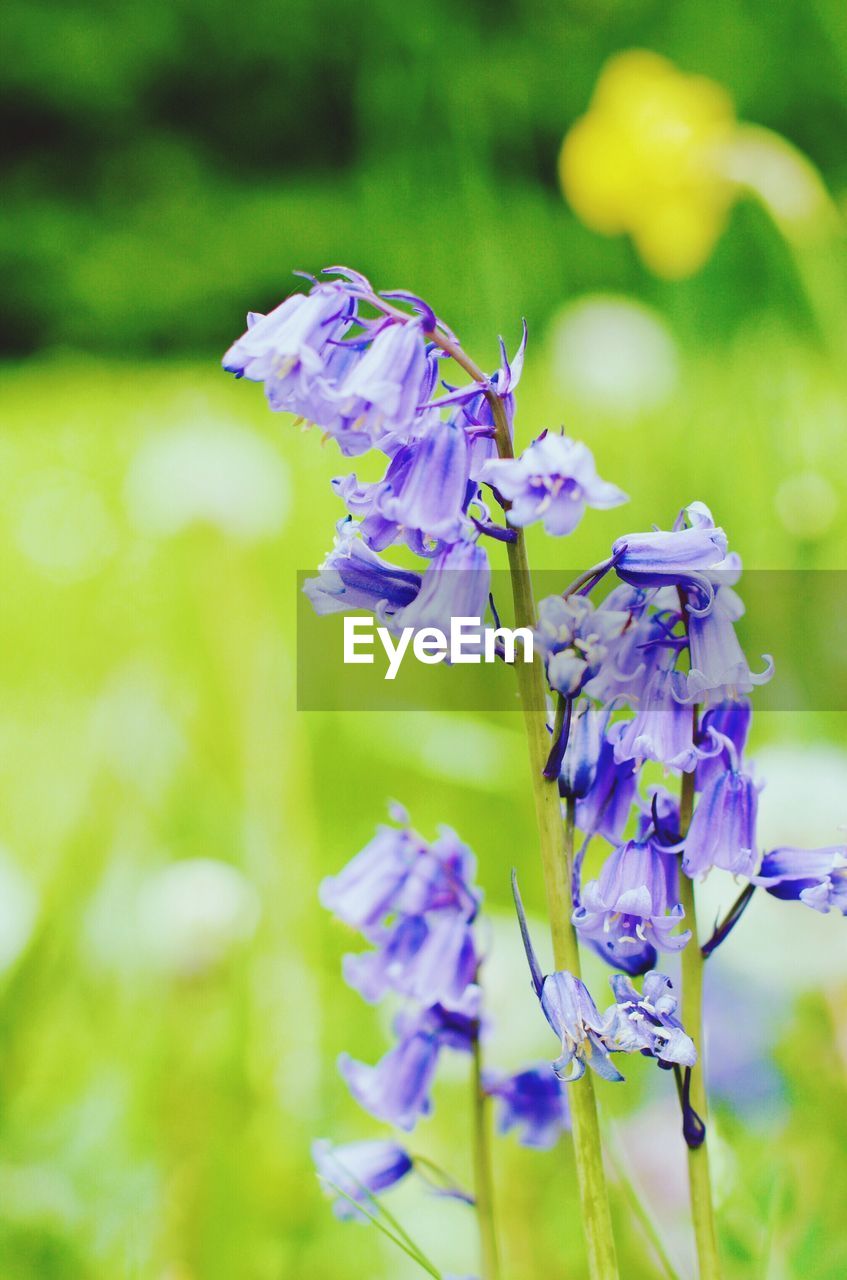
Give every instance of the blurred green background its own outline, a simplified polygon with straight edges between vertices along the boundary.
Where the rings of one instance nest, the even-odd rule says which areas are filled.
[[[395,796],[425,833],[448,821],[475,847],[495,926],[490,982],[500,1020],[489,1053],[504,1068],[551,1056],[554,1048],[528,992],[508,908],[508,867],[519,864],[527,900],[542,906],[519,724],[514,716],[296,713],[295,574],[320,562],[339,514],[327,480],[347,467],[332,447],[266,411],[259,389],[226,380],[217,363],[250,309],[268,309],[292,287],[292,270],[348,261],[384,287],[409,287],[427,296],[483,364],[494,366],[498,332],[513,349],[525,314],[532,339],[517,415],[520,439],[562,422],[594,448],[601,473],[631,492],[629,509],[591,515],[566,549],[531,537],[536,564],[595,562],[624,528],[669,522],[683,502],[707,500],[749,567],[810,570],[847,566],[845,499],[847,396],[842,343],[839,238],[825,251],[824,294],[759,203],[739,201],[703,270],[675,283],[654,278],[625,238],[601,238],[573,216],[557,185],[562,136],[586,107],[606,58],[622,48],[651,48],[728,88],[740,117],[779,132],[813,160],[842,211],[847,190],[847,35],[839,2],[596,0],[343,5],[340,1],[148,0],[148,4],[10,2],[5,21],[9,57],[2,89],[4,200],[0,211],[3,519],[0,633],[0,1277],[4,1280],[279,1280],[391,1280],[411,1274],[371,1230],[336,1223],[318,1188],[307,1152],[315,1135],[350,1141],[381,1132],[347,1097],[333,1066],[341,1048],[372,1062],[388,1043],[384,1020],[341,984],[339,957],[354,941],[317,908],[316,884],[360,848]],[[709,970],[718,1193],[728,1276],[841,1278],[847,1271],[843,1223],[847,1026],[843,922],[770,901],[758,905]],[[758,724],[763,843],[833,843],[845,818],[844,715],[768,712]],[[498,1195],[509,1275],[583,1275],[570,1152],[528,1153],[506,1138],[496,1148]],[[633,1064],[631,1087],[600,1089],[616,1142],[685,1276],[691,1273],[679,1130],[666,1080]],[[403,1188],[391,1203],[449,1272],[474,1271],[473,1228],[464,1207]],[[469,1180],[463,1061],[438,1085],[436,1113],[411,1142]],[[613,1202],[627,1280],[661,1275],[619,1188]],[[706,911],[734,897],[732,885],[708,885]]]

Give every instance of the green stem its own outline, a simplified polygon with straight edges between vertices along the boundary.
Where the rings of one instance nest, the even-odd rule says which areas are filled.
[[[474,1157],[474,1185],[476,1212],[480,1236],[481,1272],[482,1280],[499,1280],[500,1271],[495,1224],[490,1136],[489,1101],[482,1084],[482,1060],[480,1040],[478,1035],[474,1042],[472,1082],[473,1089]]]
[[[699,1147],[688,1149],[690,1197],[700,1280],[721,1280],[709,1166],[707,1100],[706,1096],[702,1005],[704,958],[697,943],[697,927],[694,883],[687,875],[680,874],[680,898],[692,936],[690,944],[683,949],[681,957],[683,990],[682,1009],[683,1025],[697,1046],[698,1059],[691,1071],[690,1103],[707,1127],[707,1137]],[[694,799],[694,772],[683,773],[680,803],[680,824],[683,835],[687,832],[693,811]],[[696,730],[697,709],[694,713]]]
[[[542,777],[551,742],[546,725],[546,690],[543,669],[537,657],[532,663],[518,663],[515,667],[527,738],[534,801],[556,969],[580,976],[580,961],[576,935],[571,923],[571,871],[573,856],[573,824],[563,825],[557,782]],[[568,1095],[583,1224],[586,1239],[589,1280],[617,1280],[618,1273],[593,1081],[589,1071],[568,1087]],[[518,529],[515,542],[507,544],[516,625],[534,627],[537,618],[523,530]],[[494,416],[499,457],[513,457],[511,437],[503,405],[495,394],[488,396]]]

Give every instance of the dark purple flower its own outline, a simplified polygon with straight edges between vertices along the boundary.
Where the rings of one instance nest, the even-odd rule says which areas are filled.
[[[375,1196],[402,1181],[413,1169],[413,1160],[403,1148],[391,1141],[368,1141],[337,1145],[324,1138],[312,1143],[312,1156],[319,1178],[336,1196],[333,1211],[339,1219],[366,1222],[369,1218],[356,1207],[358,1203],[373,1212]]]
[[[635,761],[628,759],[618,762],[614,756],[617,740],[624,725],[620,723],[609,727],[602,742],[592,785],[585,795],[576,802],[576,823],[585,834],[600,834],[612,843],[618,843],[625,827],[636,792],[637,773]]]
[[[452,1010],[438,1004],[410,1014],[401,1014],[394,1027],[399,1041],[376,1065],[370,1066],[354,1060],[347,1054],[340,1055],[338,1067],[356,1101],[372,1115],[407,1131],[412,1129],[420,1116],[430,1114],[431,1108],[430,1089],[441,1049],[447,1047],[466,1052],[471,1051],[479,1030],[479,988],[471,987],[467,991],[460,1007]]]
[[[510,1076],[492,1072],[486,1073],[484,1080],[485,1093],[499,1101],[497,1128],[502,1135],[517,1128],[519,1142],[524,1146],[540,1149],[548,1149],[554,1146],[564,1130],[569,1129],[570,1121],[565,1089],[552,1067],[545,1063]]]
[[[684,911],[678,900],[677,858],[661,851],[652,840],[630,840],[609,855],[597,880],[589,881],[581,890],[579,906],[573,912],[573,923],[580,935],[604,947],[610,945],[623,955],[629,947],[639,953],[646,943],[662,951],[676,951],[685,946],[691,936],[690,930],[680,933],[676,932],[684,918]]]
[[[587,506],[602,509],[614,507],[626,501],[628,497],[620,489],[598,477],[593,456],[586,445],[564,436],[545,432],[516,459],[491,459],[481,471],[480,480],[489,484],[512,504],[506,516],[510,523],[521,528],[542,519],[547,533],[558,536],[569,534],[576,528]]]
[[[338,523],[334,549],[327,555],[316,576],[305,581],[302,588],[319,615],[357,610],[367,610],[386,620],[413,602],[420,591],[423,577],[414,571],[403,569],[385,560],[370,548],[362,538],[359,526],[348,517]]]
[[[753,882],[764,888],[775,897],[786,900],[797,900],[817,911],[827,913],[832,909],[847,916],[847,847],[841,845],[808,850],[788,846],[775,849],[765,855]]]
[[[361,534],[374,550],[381,550],[400,537],[405,537],[414,552],[425,552],[424,538],[455,542],[470,524],[464,514],[468,493],[468,441],[461,427],[441,420],[437,413],[430,413],[420,419],[412,440],[395,453],[382,480],[374,483],[359,484],[355,475],[337,478],[332,483],[336,492],[345,502],[353,515],[362,517]]]
[[[561,764],[558,783],[560,795],[564,798],[582,799],[590,792],[595,783],[598,764],[605,738],[604,733],[607,714],[596,708],[587,698],[579,700],[571,718],[566,749]]]
[[[704,874],[716,866],[738,875],[751,876],[757,862],[756,823],[758,788],[749,775],[738,770],[733,761],[728,769],[715,775],[701,794],[684,841],[683,869],[690,878]]]
[[[638,1052],[655,1058],[664,1065],[693,1066],[698,1058],[693,1041],[685,1032],[677,1016],[678,999],[674,996],[671,980],[662,973],[652,971],[645,974],[641,995],[629,978],[621,974],[611,976],[610,981],[616,1003],[610,1008],[606,1032],[617,1048],[628,1053]]]

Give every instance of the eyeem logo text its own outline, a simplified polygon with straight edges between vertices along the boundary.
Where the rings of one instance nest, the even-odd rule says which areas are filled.
[[[385,627],[376,626],[373,617],[345,616],[343,622],[343,663],[348,664],[374,664],[378,640],[382,647],[387,663],[384,679],[394,680],[404,660],[409,653],[421,664],[432,665],[448,660],[453,665],[464,664],[493,663],[501,659],[513,665],[516,661],[533,662],[533,636],[531,628],[487,627],[479,617],[451,617],[449,637],[442,629],[433,626],[405,627],[395,635]]]

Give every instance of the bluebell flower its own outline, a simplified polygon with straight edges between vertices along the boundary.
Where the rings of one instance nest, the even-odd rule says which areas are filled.
[[[754,883],[764,888],[775,897],[786,900],[797,900],[817,911],[827,914],[831,909],[847,915],[847,847],[841,845],[808,850],[789,846],[777,848],[765,854],[757,874],[752,878]]]
[[[697,1059],[696,1047],[677,1017],[678,999],[674,996],[671,980],[662,973],[652,971],[645,974],[642,993],[638,992],[630,979],[620,973],[609,978],[616,1002],[610,1009],[606,1032],[617,1047],[626,1052],[638,1052],[655,1058],[663,1065],[693,1066]]]
[[[774,666],[770,655],[763,655],[767,667],[761,674],[752,672],[736,635],[735,623],[744,613],[743,603],[729,584],[715,587],[712,607],[705,612],[695,608],[688,621],[690,668],[686,683],[686,701],[699,703],[708,707],[749,692],[756,686],[767,682],[773,674]]]
[[[580,595],[555,595],[541,600],[538,610],[538,621],[535,631],[536,643],[544,658],[547,680],[552,690],[568,697],[575,695],[601,668],[608,655],[610,643],[620,634],[629,619],[626,614],[610,610],[596,609],[587,597]]]
[[[618,762],[615,755],[617,740],[625,724],[619,722],[608,727],[602,742],[592,785],[585,795],[576,800],[576,824],[586,834],[599,834],[614,844],[618,843],[625,828],[636,793],[637,779],[636,762],[630,758]]]
[[[412,1013],[400,1015],[394,1026],[399,1041],[375,1066],[368,1066],[343,1053],[338,1060],[339,1070],[355,1100],[373,1116],[407,1131],[412,1129],[419,1118],[432,1112],[430,1090],[441,1050],[446,1047],[470,1053],[479,1032],[479,988],[468,988],[460,1007],[453,1009],[437,1004]]]
[[[579,702],[571,717],[567,744],[560,768],[558,783],[559,793],[563,798],[582,799],[590,792],[596,781],[597,768],[605,738],[607,713],[596,708],[586,697]]]
[[[490,566],[485,549],[476,541],[464,540],[441,548],[429,562],[425,571],[421,588],[415,599],[395,616],[392,623],[398,630],[408,626],[417,629],[425,627],[436,627],[449,634],[451,619],[455,617],[483,618],[487,610],[490,587]]]
[[[581,936],[607,948],[611,945],[621,955],[629,948],[641,953],[646,943],[661,951],[681,950],[691,937],[690,931],[676,932],[684,919],[684,910],[678,899],[677,859],[659,849],[653,840],[629,840],[609,855],[597,880],[590,881],[581,889],[579,906],[574,910],[572,921]]]
[[[706,709],[700,723],[699,743],[704,748],[721,739],[730,739],[737,760],[741,760],[746,747],[752,716],[752,706],[748,698],[728,698]],[[695,774],[697,790],[702,791],[715,776],[725,772],[726,763],[723,751],[708,750],[697,763]],[[719,735],[719,739],[713,739],[713,734]]]
[[[640,691],[636,696],[637,705],[634,717],[625,722],[615,744],[615,759],[619,762],[629,759],[634,761],[653,760],[667,767],[690,773],[703,753],[694,743],[694,727],[691,707],[683,704],[685,676],[675,669],[676,656],[673,650],[656,647],[650,651],[650,657],[646,659],[648,673]]]
[[[377,444],[406,437],[416,423],[420,408],[429,398],[435,381],[436,367],[428,347],[421,321],[388,323],[379,329],[361,356],[350,365],[337,390],[339,412],[344,420],[344,433],[360,433],[368,440]]]
[[[333,550],[326,556],[315,577],[306,580],[303,585],[304,592],[319,615],[357,610],[367,610],[386,620],[413,602],[421,590],[423,579],[421,574],[397,566],[384,559],[371,549],[363,539],[358,524],[348,517],[339,521]]]
[[[382,481],[360,484],[355,475],[336,478],[332,483],[337,494],[344,500],[352,514],[362,518],[361,535],[375,551],[382,550],[400,537],[405,537],[413,551],[423,555],[427,551],[425,539],[455,542],[470,525],[464,513],[469,495],[469,462],[467,438],[462,428],[451,422],[443,422],[436,412],[422,416],[412,440],[395,452]]]
[[[387,917],[422,916],[429,912],[451,911],[470,921],[475,917],[482,896],[473,884],[476,863],[473,853],[449,827],[442,827],[438,841],[430,843],[411,828],[405,812],[399,809],[394,811],[401,824],[397,827],[381,825],[375,836],[338,875],[324,878],[318,890],[321,904],[342,920],[375,941],[381,941],[384,936],[382,926]]]
[[[690,878],[703,875],[713,867],[719,867],[736,875],[751,876],[757,863],[756,824],[758,789],[752,778],[740,770],[733,751],[727,751],[731,758],[729,768],[713,776],[701,794],[684,840],[683,869]]]
[[[547,533],[557,536],[567,535],[576,528],[587,506],[600,509],[612,508],[627,501],[627,495],[616,486],[598,478],[592,453],[585,444],[561,435],[545,432],[516,459],[495,459],[488,462],[480,474],[481,481],[489,484],[512,505],[507,512],[508,523],[520,527],[542,520]]]
[[[381,1140],[357,1142],[341,1145],[337,1145],[324,1138],[312,1143],[312,1156],[319,1178],[335,1196],[333,1211],[339,1219],[366,1222],[369,1218],[356,1207],[359,1203],[372,1213],[375,1207],[375,1197],[403,1180],[413,1170],[413,1161],[407,1152],[396,1143]]]
[[[544,1063],[513,1075],[491,1072],[485,1074],[483,1083],[486,1094],[499,1100],[497,1127],[499,1133],[505,1134],[514,1129],[518,1130],[518,1140],[523,1146],[540,1149],[549,1149],[557,1143],[563,1131],[570,1128],[570,1117],[563,1083],[549,1064]]]
[[[376,940],[379,944],[375,951],[344,956],[343,973],[346,981],[370,1003],[378,1002],[389,989],[421,1001],[457,1002],[475,978],[479,961],[474,941],[472,922],[462,911],[448,908],[419,915],[401,915]]]
[[[672,531],[654,531],[624,535],[615,541],[612,549],[615,571],[622,580],[636,586],[661,586],[676,584],[701,587],[709,601],[712,596],[711,586],[705,574],[721,565],[727,555],[727,539],[723,529],[714,526],[707,508],[697,502],[682,511]],[[688,528],[684,523],[686,518],[690,523]]]
[[[354,319],[355,305],[343,287],[336,283],[325,283],[315,287],[309,294],[293,294],[268,314],[248,313],[246,331],[223,356],[224,369],[248,380],[264,382],[273,406],[313,420],[335,413],[331,379],[327,371],[327,362],[338,349],[335,344],[340,341]]]

